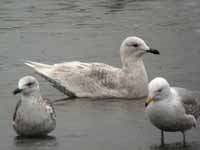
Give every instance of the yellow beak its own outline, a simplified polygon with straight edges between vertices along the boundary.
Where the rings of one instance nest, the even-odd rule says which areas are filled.
[[[155,100],[151,97],[148,97],[145,102],[145,107],[146,107],[153,101]]]

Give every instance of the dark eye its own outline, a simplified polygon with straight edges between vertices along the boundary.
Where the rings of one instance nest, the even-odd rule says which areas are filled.
[[[162,92],[163,89],[161,88],[157,90],[159,91],[157,92]]]
[[[30,82],[26,84],[29,88],[30,87],[35,84],[34,83],[34,82]]]
[[[139,45],[136,43],[131,46],[135,47],[138,47]]]

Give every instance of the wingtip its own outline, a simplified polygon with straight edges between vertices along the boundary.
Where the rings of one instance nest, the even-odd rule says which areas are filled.
[[[32,61],[27,60],[29,61],[25,61],[25,63],[24,64],[30,67],[35,68],[51,68],[51,65],[41,63]]]
[[[25,65],[26,63],[31,64],[36,63],[34,61],[26,60],[24,61]]]
[[[35,67],[32,63],[31,61],[25,61],[24,64],[32,68],[36,68]]]

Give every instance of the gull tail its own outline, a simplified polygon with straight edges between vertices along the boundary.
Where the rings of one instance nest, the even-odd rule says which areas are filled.
[[[46,73],[44,72],[49,72],[51,70],[52,66],[50,65],[40,63],[31,61],[26,61],[25,64],[30,67],[34,69],[36,72],[40,74],[40,73],[45,75]]]
[[[45,64],[31,61],[26,61],[25,64],[26,65],[34,69],[35,72],[44,78],[48,81],[55,84],[54,82],[55,82],[53,78],[51,77],[51,73],[50,73],[52,69],[52,66],[50,65]]]
[[[70,97],[68,98],[75,98],[77,97],[75,93],[66,88],[64,84],[63,86],[61,81],[60,83],[59,80],[53,78],[51,74],[52,68],[53,70],[53,65],[50,65],[36,62],[30,61],[26,61],[25,64],[26,65],[34,69],[36,72],[37,73],[42,77],[51,83],[52,83],[52,86],[56,88],[60,91],[68,96]]]

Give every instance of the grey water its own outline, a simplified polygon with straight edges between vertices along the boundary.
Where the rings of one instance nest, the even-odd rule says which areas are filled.
[[[43,96],[53,99],[65,98],[65,96],[56,90],[48,83],[23,64],[24,60],[32,60],[51,64],[60,62],[78,60],[86,62],[101,62],[120,67],[121,65],[119,53],[119,47],[123,39],[128,36],[138,36],[144,39],[153,48],[159,49],[162,55],[158,56],[147,54],[144,59],[150,80],[157,76],[162,76],[168,79],[171,85],[185,87],[191,89],[200,90],[200,58],[200,1],[198,0],[83,0],[1,0],[0,5],[0,116],[0,148],[4,150],[35,150],[44,149],[61,150],[65,149],[72,150],[138,150],[148,150],[167,149],[174,150],[183,149],[181,144],[182,137],[180,133],[166,133],[166,140],[167,145],[164,147],[159,147],[160,143],[160,131],[150,124],[144,113],[144,100],[137,101],[125,100],[98,100],[80,99],[67,101],[55,106],[57,114],[57,128],[46,139],[21,139],[17,137],[12,128],[12,116],[18,97],[14,97],[12,94],[13,89],[17,86],[18,79],[25,75],[33,75],[37,77],[40,82]],[[188,146],[184,149],[191,150],[196,150],[200,149],[200,121],[197,128],[187,132],[187,136]]]

